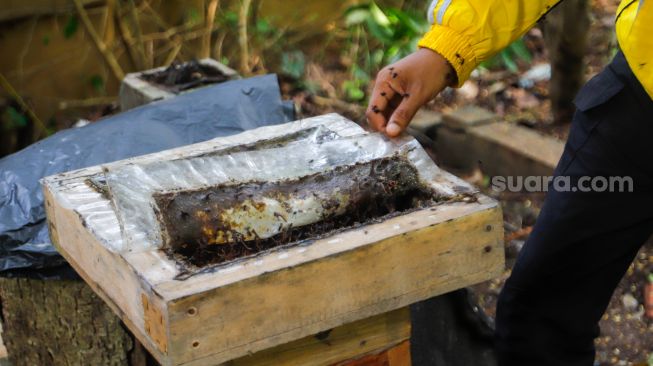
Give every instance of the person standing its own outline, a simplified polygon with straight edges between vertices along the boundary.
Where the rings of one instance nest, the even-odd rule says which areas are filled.
[[[568,183],[562,189],[552,184],[532,233],[520,254],[499,298],[496,321],[496,347],[499,364],[503,366],[593,366],[595,354],[594,340],[599,334],[598,322],[605,311],[614,290],[638,251],[653,232],[653,151],[650,147],[653,132],[653,0],[622,0],[616,14],[616,28],[619,50],[612,62],[581,89],[574,102],[576,107],[568,140],[553,179],[565,179]],[[432,26],[420,42],[416,52],[381,70],[377,76],[366,114],[369,124],[392,138],[403,132],[419,108],[446,88],[461,86],[477,66],[523,35],[561,0],[434,0],[428,10]],[[583,186],[583,182],[612,181],[617,178],[627,179],[630,184],[592,189]]]

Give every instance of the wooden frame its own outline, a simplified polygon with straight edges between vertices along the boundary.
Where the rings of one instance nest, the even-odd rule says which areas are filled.
[[[108,250],[88,221],[87,207],[110,206],[106,199],[89,189],[84,180],[102,170],[99,166],[43,179],[43,186],[51,237],[58,250],[99,295],[104,299],[159,362],[165,365],[213,365],[277,346],[332,328],[404,307],[414,302],[493,278],[501,273],[504,267],[502,214],[496,202],[478,193],[472,200],[450,202],[412,212],[362,227],[337,233],[309,244],[280,249],[178,280],[176,263],[159,250],[134,253],[118,253]],[[215,140],[200,144],[131,160],[122,164],[206,151],[222,145]],[[279,133],[288,133],[292,125],[268,127]],[[453,187],[461,182],[444,174]]]

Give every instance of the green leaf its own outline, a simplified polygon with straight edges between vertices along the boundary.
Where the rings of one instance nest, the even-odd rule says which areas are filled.
[[[364,99],[365,95],[364,91],[360,89],[359,83],[355,81],[348,80],[343,83],[343,88],[346,94],[346,98],[352,101],[360,101]]]
[[[516,63],[514,62],[510,56],[509,52],[507,50],[503,50],[499,55],[504,65],[509,71],[514,73],[518,72],[518,68]]]
[[[519,39],[491,58],[481,63],[480,65],[489,69],[496,68],[503,66],[508,70],[512,72],[518,72],[518,67],[515,61],[517,59],[527,62],[532,62],[532,56],[523,39]]]
[[[44,35],[42,39],[43,46],[44,45],[49,45],[50,41],[50,36],[48,35]]]
[[[532,56],[530,52],[526,46],[523,40],[524,39],[519,39],[511,44],[508,49],[513,53],[520,59],[526,62],[531,62],[532,60]]]
[[[261,34],[267,34],[272,33],[274,29],[273,28],[271,24],[265,19],[261,19],[256,22],[256,31]]]
[[[358,6],[354,7],[350,7],[345,13],[345,22],[346,26],[350,27],[351,26],[360,24],[366,21],[371,15],[368,7],[364,6]]]
[[[653,273],[651,273],[647,276],[649,283],[652,283],[653,285]]]
[[[78,20],[76,16],[77,15],[71,15],[68,20],[64,26],[63,31],[64,38],[69,39],[75,34],[78,29]]]
[[[370,14],[373,20],[379,25],[385,27],[387,27],[391,25],[391,23],[387,16],[379,7],[374,1],[370,5]]]
[[[26,116],[11,106],[10,105],[7,109],[7,113],[9,118],[10,123],[13,125],[13,128],[18,128],[27,126],[28,122],[28,120]]]
[[[371,79],[368,73],[359,66],[355,64],[352,67],[352,75],[358,85],[365,85],[371,81]]]
[[[366,22],[367,27],[371,35],[375,38],[382,43],[387,44],[392,44],[395,40],[392,27],[382,25],[376,22],[373,18],[369,18]]]
[[[185,15],[186,22],[191,25],[199,24],[203,21],[202,16],[200,12],[197,8],[193,7],[189,7]]]
[[[372,62],[372,67],[375,67],[379,66],[383,63],[384,51],[381,49],[377,49],[372,52],[371,60]]]
[[[300,79],[304,75],[305,67],[305,57],[302,51],[297,50],[295,51],[282,53],[281,68],[282,73],[291,77],[295,79]]]
[[[224,13],[224,20],[227,25],[231,27],[236,27],[238,23],[238,15],[236,12],[232,11],[228,11]]]
[[[422,17],[417,17],[410,14],[399,9],[391,8],[386,10],[387,13],[396,19],[396,23],[407,30],[411,35],[417,35],[421,36],[428,28],[428,22],[424,21]]]
[[[95,91],[99,92],[103,92],[104,90],[104,86],[105,86],[103,78],[99,75],[92,75],[89,81]]]

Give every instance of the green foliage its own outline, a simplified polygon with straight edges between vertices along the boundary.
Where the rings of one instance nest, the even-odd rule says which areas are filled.
[[[367,72],[357,65],[355,63],[352,67],[351,72],[352,78],[348,80],[343,83],[342,88],[346,98],[351,101],[358,102],[363,102],[365,98],[365,89],[370,82],[371,78]]]
[[[48,35],[44,35],[42,39],[42,44],[46,46],[49,45],[50,41],[50,36]]]
[[[197,8],[193,7],[189,7],[186,11],[185,16],[185,22],[190,25],[195,25],[199,24],[203,22],[202,12],[200,12]]]
[[[64,38],[69,39],[77,32],[79,24],[78,23],[78,19],[76,15],[71,15],[68,20],[64,26],[63,31]]]
[[[2,119],[5,121],[5,125],[9,130],[21,128],[27,126],[28,123],[28,119],[26,115],[20,112],[12,106],[10,106],[5,109],[4,115]]]
[[[646,277],[648,278],[648,282],[653,284],[653,273],[651,273]]]
[[[281,56],[281,72],[285,75],[297,80],[301,78],[304,74],[306,62],[305,57],[303,52],[299,50],[294,50],[296,51],[283,52]]]
[[[92,75],[89,80],[90,83],[93,88],[96,92],[103,93],[105,90],[105,84],[103,78],[99,75],[95,74],[97,75]]]
[[[351,101],[356,101],[356,102],[364,100],[365,96],[364,87],[360,81],[361,80],[354,79],[352,80],[347,80],[343,83],[342,87],[346,98]]]
[[[519,60],[529,63],[532,61],[532,56],[522,38],[513,43],[489,60],[482,63],[481,66],[487,68],[496,68],[503,67],[511,72],[515,73],[519,71],[518,66],[516,61]]]
[[[377,67],[382,63],[392,63],[414,51],[420,38],[428,30],[429,26],[426,20],[423,16],[407,12],[397,8],[382,9],[373,1],[369,3],[350,7],[345,14],[346,25],[351,29],[364,26],[365,33],[370,35],[376,41],[378,49],[374,51],[375,55],[370,57],[372,66]]]
[[[260,19],[256,21],[256,23],[254,29],[256,33],[256,34],[263,35],[269,35],[275,32],[276,30],[267,19]]]
[[[342,88],[346,98],[352,101],[363,102],[365,98],[365,89],[373,74],[384,65],[392,63],[414,51],[419,40],[429,27],[428,23],[423,15],[415,14],[396,8],[380,8],[375,1],[350,7],[345,13],[345,21],[349,34],[349,52],[352,62],[349,71],[352,79],[343,83]]]
[[[228,27],[235,29],[238,25],[238,14],[234,11],[226,11],[223,16],[219,18],[219,21],[223,23]]]

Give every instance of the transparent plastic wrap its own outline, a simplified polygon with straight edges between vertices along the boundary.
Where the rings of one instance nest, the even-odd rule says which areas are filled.
[[[350,202],[362,189],[381,194],[387,174],[396,175],[400,186],[410,189],[427,186],[434,196],[447,197],[460,193],[439,184],[441,172],[415,140],[409,137],[390,140],[380,134],[369,134],[345,119],[320,125],[318,120],[291,123],[284,134],[245,132],[214,151],[157,161],[124,164],[104,167],[104,175],[93,178],[93,184],[106,187],[117,215],[122,235],[121,247],[109,249],[120,251],[139,251],[163,248],[180,249],[186,236],[202,233],[204,245],[221,244],[271,238],[291,229],[313,224],[327,217],[337,216],[347,212]],[[380,197],[372,195],[366,199],[376,200]]]

